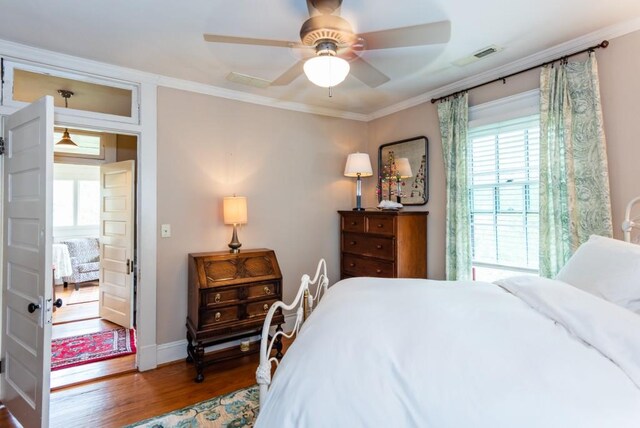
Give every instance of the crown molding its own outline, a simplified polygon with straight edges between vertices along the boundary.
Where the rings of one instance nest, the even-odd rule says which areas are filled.
[[[464,89],[473,86],[534,66],[575,51],[581,50],[600,42],[604,39],[613,39],[640,30],[640,17],[625,22],[606,27],[585,35],[557,45],[516,61],[458,81],[420,95],[386,107],[368,115],[369,121],[373,120],[428,102],[432,99],[449,93],[453,93]]]
[[[0,55],[11,60],[26,62],[46,68],[53,68],[65,71],[76,71],[95,75],[107,79],[141,83],[150,83],[159,86],[182,90],[270,107],[305,113],[359,121],[368,121],[369,119],[367,115],[321,107],[313,106],[301,103],[283,101],[273,98],[222,88],[216,86],[165,76],[70,55],[25,45],[0,39]]]
[[[370,120],[368,115],[332,109],[300,103],[284,101],[269,97],[232,90],[182,79],[163,76],[159,76],[158,85],[164,87],[198,93],[243,102],[305,113],[366,122]]]

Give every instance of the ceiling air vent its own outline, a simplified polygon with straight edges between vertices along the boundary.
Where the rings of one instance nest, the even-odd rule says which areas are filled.
[[[271,82],[267,80],[235,72],[230,72],[226,77],[226,79],[232,82],[242,84],[259,88],[266,88],[270,86]]]
[[[466,57],[457,60],[453,62],[454,65],[462,67],[494,54],[504,49],[496,45],[491,45],[479,50],[472,54]]]

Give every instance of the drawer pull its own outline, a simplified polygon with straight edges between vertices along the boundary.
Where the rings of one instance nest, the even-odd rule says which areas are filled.
[[[380,269],[376,269],[376,273],[380,274],[381,272],[382,274],[382,270]]]
[[[376,245],[377,250],[378,249],[382,249],[383,248],[382,245]]]
[[[263,311],[266,312],[269,310],[269,305],[265,303],[263,306]]]
[[[379,223],[377,225],[378,228],[382,228],[385,226],[383,224]]]
[[[270,295],[272,293],[270,287],[266,286],[262,289],[264,290],[264,294],[266,295]]]
[[[221,297],[220,293],[217,293],[214,298],[214,301],[215,303],[219,303],[221,299]]]
[[[356,245],[356,241],[350,241],[350,245],[353,245],[351,246]]]
[[[352,221],[351,224],[353,226],[357,225],[357,222],[356,221]]]
[[[355,263],[350,263],[349,266],[351,267],[355,267]]]
[[[220,321],[221,317],[221,313],[220,312],[216,312],[215,315],[215,321]]]

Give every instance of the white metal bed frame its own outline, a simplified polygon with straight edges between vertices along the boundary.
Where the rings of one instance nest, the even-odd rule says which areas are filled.
[[[627,206],[625,212],[625,218],[622,224],[622,229],[624,233],[624,240],[631,243],[631,232],[634,228],[640,231],[640,214],[632,218],[631,215],[633,207],[637,204],[640,206],[640,195],[630,201]]]
[[[318,264],[315,275],[312,280],[308,274],[304,274],[301,279],[301,284],[294,300],[291,304],[287,305],[281,301],[275,302],[269,310],[266,316],[262,332],[260,348],[260,362],[256,372],[256,379],[260,389],[260,407],[263,406],[271,381],[271,373],[272,363],[279,364],[278,358],[270,356],[275,343],[282,336],[287,338],[291,338],[298,333],[302,324],[312,312],[314,305],[321,297],[325,293],[328,286],[328,280],[325,260],[321,259]],[[297,307],[295,323],[292,331],[288,334],[281,331],[276,331],[271,337],[269,334],[272,318],[278,309],[289,311]],[[309,289],[312,284],[317,286],[314,294]]]

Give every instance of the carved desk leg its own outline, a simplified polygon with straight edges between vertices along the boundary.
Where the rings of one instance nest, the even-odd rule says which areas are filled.
[[[196,383],[200,383],[204,380],[203,371],[205,365],[204,362],[204,348],[203,344],[199,342],[195,347],[195,359],[197,374],[196,378],[194,379]]]
[[[194,359],[194,351],[193,340],[190,333],[188,331],[187,333],[187,338],[188,342],[187,349],[187,355],[188,353],[186,360],[187,363],[193,363]]]
[[[276,358],[280,360],[283,356],[282,351],[283,347],[282,340],[282,336],[278,335],[274,343],[274,347],[276,351]],[[276,329],[276,333],[283,331],[281,324],[278,324],[277,328]]]

